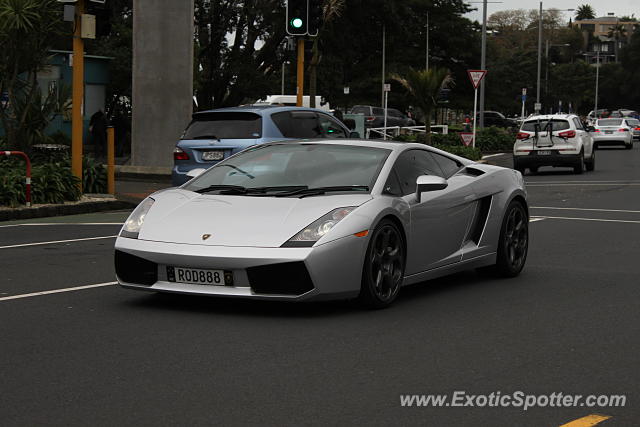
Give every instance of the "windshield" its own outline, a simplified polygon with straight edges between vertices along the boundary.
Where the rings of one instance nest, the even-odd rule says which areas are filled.
[[[620,119],[601,119],[597,121],[597,125],[600,126],[621,126],[622,124],[622,120]]]
[[[543,132],[547,131],[547,127],[549,123],[549,120],[531,120],[523,123],[521,131],[535,132],[535,127],[538,122],[539,124],[539,131]],[[556,119],[550,120],[552,128],[552,131],[559,131],[563,130],[570,129],[570,125],[568,121]]]
[[[310,188],[344,186],[364,186],[372,188],[384,163],[390,152],[386,149],[357,146],[326,144],[303,144],[283,143],[258,146],[247,150],[209,169],[200,176],[187,183],[183,188],[194,191],[220,185],[227,186],[232,185],[246,188],[281,187],[305,187]]]
[[[209,113],[202,113],[196,114],[184,133],[181,139],[253,139],[260,138],[262,134],[262,120],[260,115],[254,113],[242,112],[213,112]]]

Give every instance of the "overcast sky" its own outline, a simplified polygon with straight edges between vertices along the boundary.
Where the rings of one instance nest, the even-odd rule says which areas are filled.
[[[597,16],[606,16],[608,12],[612,12],[619,16],[630,15],[635,14],[636,18],[640,18],[640,0],[593,0],[589,1],[583,0],[547,0],[543,2],[543,8],[548,8],[567,9],[571,8],[575,9],[582,4],[590,4],[594,9]],[[499,3],[488,3],[487,17],[496,11],[510,9],[539,9],[539,0],[501,0],[503,2]],[[481,21],[482,17],[482,3],[473,3],[472,6],[478,8],[478,10],[467,15],[469,19]],[[574,15],[575,12],[565,12],[564,16],[567,20]],[[500,0],[488,0],[491,1],[500,1]],[[480,0],[470,0],[475,2]]]

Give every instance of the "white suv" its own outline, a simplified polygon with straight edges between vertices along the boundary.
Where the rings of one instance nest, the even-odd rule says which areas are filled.
[[[514,168],[524,174],[527,167],[535,174],[540,166],[572,167],[575,173],[581,174],[586,166],[587,171],[593,171],[595,167],[595,153],[593,139],[590,133],[594,129],[590,127],[584,127],[578,116],[571,114],[546,115],[532,116],[524,121],[517,135],[513,150],[514,160]]]

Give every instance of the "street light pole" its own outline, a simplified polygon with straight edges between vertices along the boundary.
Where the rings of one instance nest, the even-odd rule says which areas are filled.
[[[482,35],[481,58],[481,70],[486,70],[486,49],[487,17],[487,0],[483,0],[483,14]],[[485,98],[485,78],[480,83],[480,92],[479,115],[479,124],[480,128],[484,128],[484,120]],[[474,121],[476,119],[474,116]]]
[[[537,82],[536,93],[536,106],[535,113],[540,114],[540,99],[541,69],[541,62],[542,44],[542,40],[543,8],[543,4],[541,0],[539,7],[538,42]]]
[[[385,93],[384,89],[386,70],[385,71],[386,53],[386,27],[383,23],[382,42],[382,67],[381,98],[381,107],[384,108]]]
[[[427,12],[426,19],[426,65],[425,70],[429,71],[429,12]]]
[[[598,50],[596,53],[596,78],[595,95],[594,116],[597,120],[598,101],[599,81],[600,56],[599,54],[600,52],[600,45],[598,46]]]

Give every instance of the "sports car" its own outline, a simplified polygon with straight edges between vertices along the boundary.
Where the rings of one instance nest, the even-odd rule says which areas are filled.
[[[124,224],[115,244],[115,266],[117,279],[123,287],[140,290],[276,300],[356,299],[368,306],[380,309],[394,302],[401,287],[467,269],[475,269],[506,277],[518,276],[525,263],[528,246],[528,204],[522,176],[518,171],[474,162],[422,144],[341,139],[273,142],[248,148],[206,170],[182,186],[156,192],[140,203]]]

